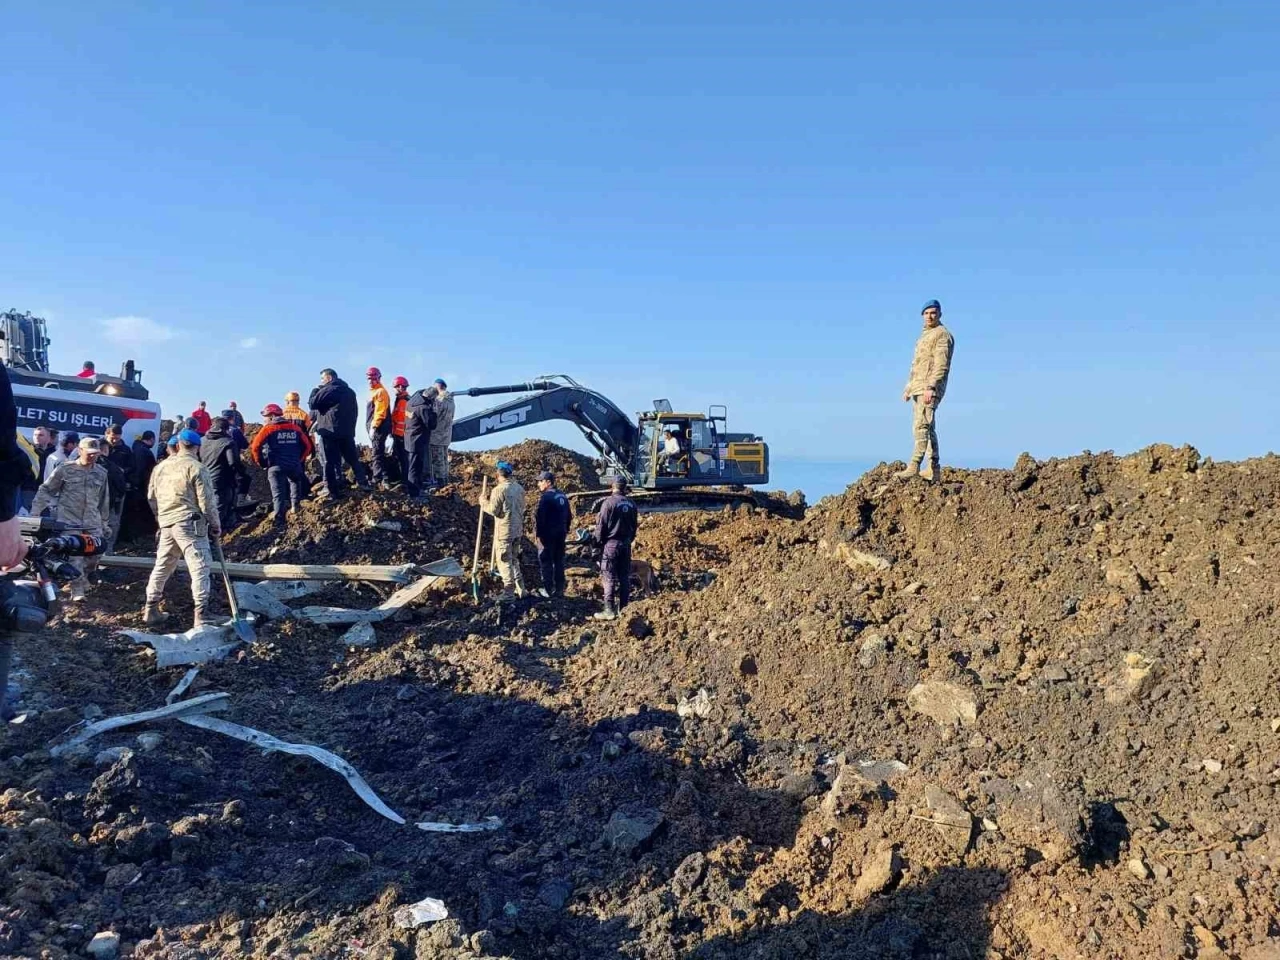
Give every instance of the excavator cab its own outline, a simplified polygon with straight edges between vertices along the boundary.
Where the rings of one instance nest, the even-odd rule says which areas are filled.
[[[727,408],[714,405],[708,413],[681,413],[662,408],[664,402],[658,401],[653,412],[639,414],[640,440],[634,472],[635,486],[645,489],[657,490],[698,485],[719,485],[740,486],[767,482],[767,448],[761,439],[752,435],[727,433]],[[673,437],[678,449],[672,449],[667,437]]]

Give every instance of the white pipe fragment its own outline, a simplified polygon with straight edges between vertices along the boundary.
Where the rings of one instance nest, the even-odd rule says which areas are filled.
[[[154,720],[169,719],[196,719],[200,715],[225,709],[229,700],[229,693],[211,693],[151,710],[107,718],[85,726],[65,742],[51,748],[50,753],[54,758],[64,753],[69,749],[98,735],[116,729]]]
[[[452,824],[445,822],[419,822],[414,825],[419,829],[427,832],[440,833],[474,833],[491,831],[503,828],[503,821],[497,817],[487,817],[483,821],[475,823]]]

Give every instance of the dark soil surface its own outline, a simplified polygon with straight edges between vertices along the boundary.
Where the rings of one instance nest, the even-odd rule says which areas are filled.
[[[179,678],[114,631],[139,628],[142,578],[115,573],[42,636],[19,639],[25,720],[0,734],[0,957],[81,957],[95,932],[117,932],[122,956],[166,958],[300,957],[727,958],[1280,958],[1280,661],[1277,656],[1280,458],[1210,464],[1188,448],[1155,447],[1131,456],[1091,455],[997,471],[949,471],[937,487],[894,480],[887,464],[797,519],[761,508],[645,516],[635,554],[660,571],[661,587],[612,624],[594,621],[594,564],[579,556],[567,600],[475,606],[463,580],[376,628],[376,646],[344,649],[340,629],[289,620],[258,625],[258,642],[202,670],[190,694],[229,692],[227,719],[342,755],[409,824],[400,827],[367,808],[340,777],[307,759],[268,752],[170,720],[105,733],[64,758],[48,752],[80,718],[157,708]],[[535,472],[552,463],[570,491],[599,485],[589,461],[534,441],[493,454],[456,456],[455,482],[427,505],[380,493],[306,509],[280,536],[258,520],[227,538],[232,559],[301,562],[404,563],[453,556],[471,563],[481,468],[503,456],[533,493]],[[396,908],[428,897],[445,901],[450,918],[407,931],[394,925]],[[301,602],[371,608],[386,591],[342,584]],[[500,817],[496,832],[445,835],[417,830],[414,821],[475,822]],[[185,578],[169,586],[169,608],[189,617]],[[528,582],[538,582],[532,546],[524,554]]]

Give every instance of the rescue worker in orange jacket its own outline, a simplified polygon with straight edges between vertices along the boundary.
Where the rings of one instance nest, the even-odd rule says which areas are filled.
[[[312,425],[310,416],[300,406],[300,394],[296,391],[289,391],[285,396],[285,405],[282,410],[282,419],[298,424],[305,432],[310,433]]]
[[[381,380],[382,375],[379,368],[370,366],[366,374],[370,391],[366,407],[366,427],[370,439],[372,456],[372,482],[386,490],[390,485],[387,467],[389,462],[386,446],[386,442],[391,433],[391,406],[389,394]]]
[[[266,469],[273,500],[273,521],[276,528],[284,527],[290,507],[294,513],[298,513],[305,486],[302,464],[313,450],[313,443],[298,423],[284,419],[282,410],[277,404],[269,404],[261,411],[266,423],[255,435],[250,448],[251,456],[258,465]]]
[[[399,471],[398,479],[402,483],[407,480],[409,459],[405,443],[405,427],[406,413],[409,396],[408,390],[409,382],[404,376],[397,376],[393,382],[395,392],[392,402],[391,424],[392,454]]]

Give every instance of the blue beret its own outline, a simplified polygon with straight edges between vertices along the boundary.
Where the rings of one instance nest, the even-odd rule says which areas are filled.
[[[185,429],[179,433],[180,442],[196,446],[200,446],[202,442],[202,437],[197,431],[190,429]]]
[[[179,442],[179,436],[176,434],[174,434],[169,437],[166,445],[170,447],[176,447]]]
[[[496,469],[507,473],[513,473],[513,468],[507,461],[498,461],[496,465]]]
[[[930,308],[935,308],[941,311],[941,304],[936,298],[925,303],[921,309],[921,313]]]

